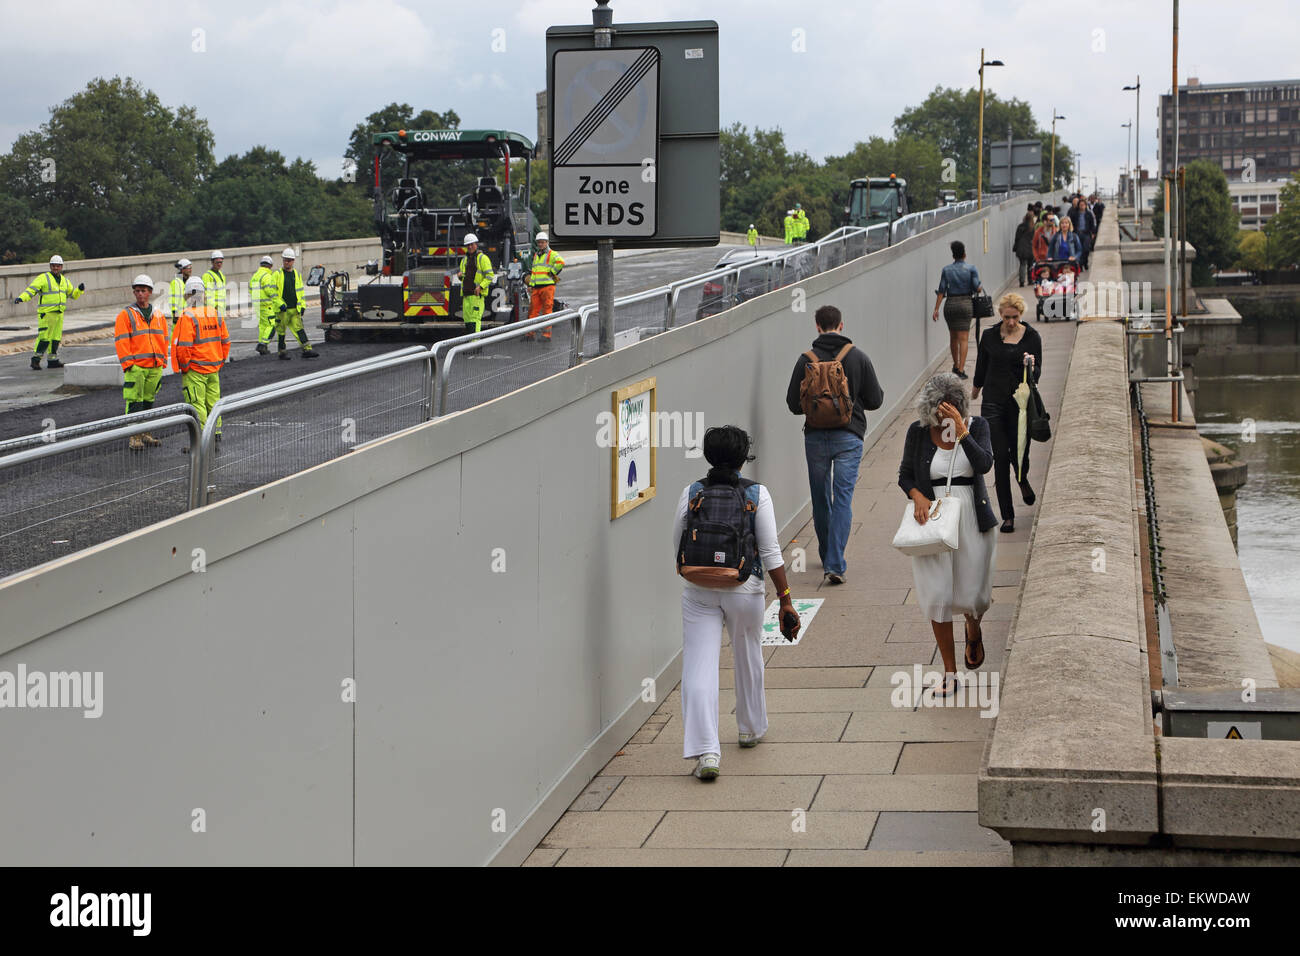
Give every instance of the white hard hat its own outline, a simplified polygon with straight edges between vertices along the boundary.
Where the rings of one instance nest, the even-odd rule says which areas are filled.
[[[284,249],[281,255],[283,259],[296,259],[295,250],[290,247]]]
[[[141,274],[136,276],[132,283],[132,287],[139,286],[145,286],[152,290],[154,288],[154,284],[151,278],[146,274]]]
[[[755,228],[754,224],[752,222],[749,227],[751,229]]]
[[[224,254],[220,250],[216,250],[211,253],[210,258],[211,260],[224,259]]]
[[[538,241],[549,241],[549,235],[544,231],[542,231],[537,234],[536,239]]]
[[[187,298],[196,292],[202,293],[206,290],[202,279],[192,276],[186,281],[183,292],[183,295]]]
[[[55,254],[51,257],[49,261],[49,265],[63,265],[64,261],[60,255]]]
[[[463,241],[466,245],[478,242],[478,237],[473,233],[467,233],[464,237]]]
[[[259,265],[266,265],[268,266],[273,265],[273,258],[269,255],[263,255],[259,261]]]
[[[179,271],[185,268],[192,266],[192,262],[186,258],[181,258],[176,263],[176,269]]]

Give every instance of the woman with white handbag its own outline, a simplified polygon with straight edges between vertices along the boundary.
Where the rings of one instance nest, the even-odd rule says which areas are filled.
[[[919,419],[909,426],[897,483],[911,499],[893,544],[912,556],[914,583],[919,605],[929,618],[944,665],[944,679],[934,696],[948,697],[957,691],[953,614],[965,615],[966,668],[977,669],[985,659],[980,620],[991,603],[997,525],[983,477],[994,465],[989,425],[981,416],[967,417],[969,397],[961,380],[950,372],[936,375],[921,389],[917,407]]]

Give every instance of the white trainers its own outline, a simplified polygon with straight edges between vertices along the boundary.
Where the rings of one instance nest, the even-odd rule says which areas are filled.
[[[757,745],[761,739],[760,735],[745,733],[740,733],[738,743],[741,748],[751,748]]]
[[[716,779],[719,773],[719,754],[707,753],[700,756],[696,767],[693,772],[694,776],[705,781],[711,781]]]

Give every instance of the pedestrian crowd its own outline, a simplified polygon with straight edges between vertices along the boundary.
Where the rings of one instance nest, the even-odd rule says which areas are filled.
[[[961,689],[953,618],[964,620],[964,668],[972,672],[985,662],[981,620],[991,605],[998,533],[1014,532],[1013,479],[1026,506],[1037,500],[1029,478],[1029,442],[1051,436],[1036,389],[1043,369],[1041,336],[1025,322],[1026,300],[1013,291],[1002,296],[995,307],[997,321],[978,335],[973,381],[964,372],[975,299],[983,294],[983,285],[961,242],[951,243],[952,263],[942,269],[931,319],[936,322],[941,308],[951,336],[953,370],[933,376],[919,390],[915,420],[907,429],[897,483],[908,500],[894,545],[911,557],[916,602],[930,624],[944,671],[931,690],[935,699],[951,698]],[[724,627],[734,652],[738,746],[755,747],[768,731],[761,641],[765,606],[764,573],[777,589],[779,631],[793,641],[801,628],[782,559],[770,491],[740,472],[754,457],[750,435],[731,424],[706,430],[702,449],[710,471],[680,492],[672,530],[676,567],[683,580],[682,609],[683,644],[681,702],[684,727],[683,759],[694,760],[693,776],[714,781],[722,770],[719,730],[719,667]],[[815,311],[811,347],[796,357],[785,396],[789,412],[801,416],[813,521],[824,586],[843,586],[852,580],[845,554],[853,518],[853,498],[868,428],[867,413],[882,407],[885,396],[870,357],[852,342],[839,309],[826,304]],[[1045,233],[1055,249],[1082,261],[1091,247],[1102,205],[1076,196],[1067,215],[1032,206],[1025,217],[1035,225],[1028,241],[1037,246]],[[1001,525],[985,482],[991,472]],[[1051,219],[1068,222],[1065,240]],[[1019,256],[1025,230],[1016,236]]]

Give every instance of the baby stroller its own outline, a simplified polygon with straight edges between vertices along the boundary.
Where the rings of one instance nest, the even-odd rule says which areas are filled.
[[[1035,261],[1031,273],[1036,301],[1036,320],[1057,318],[1077,320],[1078,314],[1076,284],[1081,268],[1077,262],[1066,260]]]

